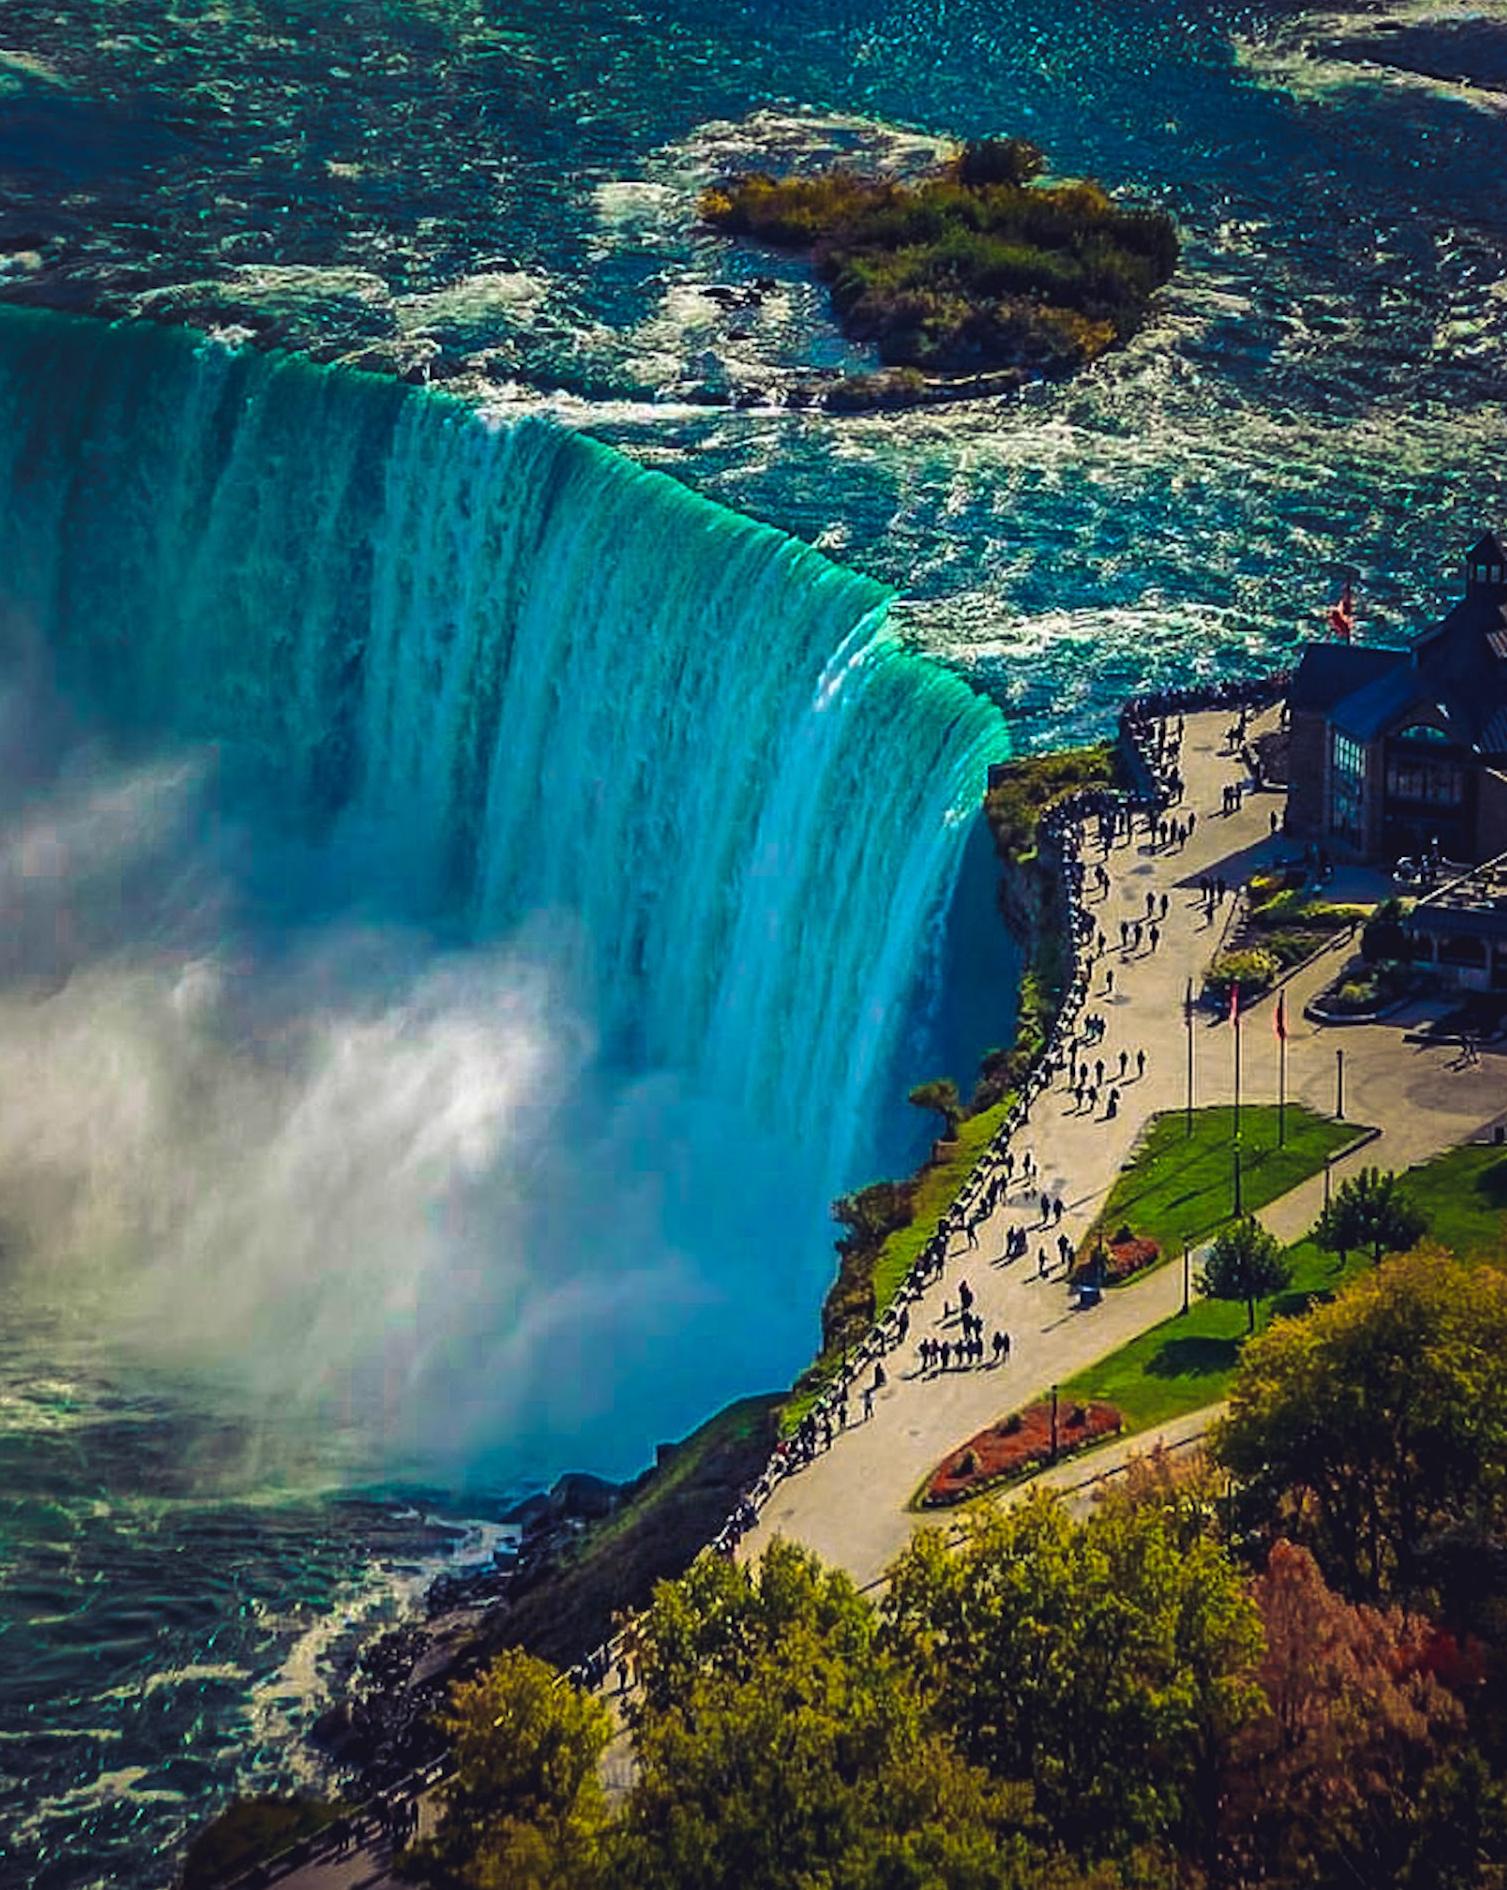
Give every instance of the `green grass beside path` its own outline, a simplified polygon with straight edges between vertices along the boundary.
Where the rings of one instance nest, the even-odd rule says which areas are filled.
[[[1127,1223],[1135,1235],[1157,1241],[1164,1261],[1180,1256],[1183,1244],[1199,1245],[1233,1216],[1234,1163],[1233,1108],[1218,1106],[1194,1111],[1191,1137],[1183,1111],[1156,1116],[1112,1188],[1094,1226],[1108,1238]],[[1283,1195],[1323,1168],[1325,1158],[1356,1139],[1357,1125],[1322,1118],[1297,1104],[1287,1107],[1285,1142],[1278,1147],[1278,1111],[1275,1105],[1252,1105],[1241,1109],[1240,1165],[1243,1209],[1251,1213]],[[1090,1252],[1095,1236],[1091,1231],[1082,1252]]]
[[[1224,1399],[1247,1332],[1244,1305],[1195,1298],[1189,1311],[1163,1322],[1062,1384],[1062,1396],[1072,1399],[1103,1398],[1121,1409],[1127,1432],[1152,1427]],[[1507,1153],[1502,1148],[1471,1145],[1454,1150],[1406,1172],[1405,1189],[1429,1218],[1426,1240],[1466,1260],[1507,1255]],[[1351,1254],[1342,1270],[1335,1257],[1305,1238],[1286,1250],[1295,1270],[1290,1288],[1257,1304],[1258,1332],[1275,1316],[1300,1313],[1314,1296],[1330,1294],[1346,1278],[1370,1265],[1367,1255]]]

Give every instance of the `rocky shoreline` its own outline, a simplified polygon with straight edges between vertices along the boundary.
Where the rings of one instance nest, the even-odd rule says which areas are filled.
[[[433,1764],[444,1751],[434,1720],[453,1681],[477,1670],[502,1649],[516,1646],[578,1671],[610,1637],[623,1613],[646,1605],[655,1581],[681,1574],[715,1532],[769,1452],[776,1393],[730,1405],[680,1443],[659,1445],[653,1465],[624,1484],[573,1471],[503,1512],[498,1520],[511,1534],[486,1566],[441,1570],[428,1584],[421,1614],[372,1637],[357,1649],[308,1736],[319,1761],[343,1781],[346,1796],[381,1794]]]

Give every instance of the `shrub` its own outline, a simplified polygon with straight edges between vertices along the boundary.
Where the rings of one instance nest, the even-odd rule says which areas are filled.
[[[182,1869],[182,1890],[208,1890],[249,1869],[252,1865],[320,1832],[341,1814],[342,1805],[300,1794],[285,1798],[267,1795],[236,1800],[198,1833],[188,1846]]]
[[[1238,984],[1243,997],[1256,995],[1268,989],[1275,980],[1281,968],[1279,958],[1273,950],[1261,948],[1225,952],[1216,957],[1205,975],[1204,992],[1221,1005],[1228,1003],[1232,986]]]
[[[778,246],[810,251],[818,274],[830,284],[834,308],[850,336],[875,343],[885,364],[960,375],[1014,366],[1052,375],[1073,370],[1137,331],[1151,296],[1176,267],[1177,241],[1170,219],[1156,210],[1119,208],[1096,184],[1032,185],[1044,163],[1039,150],[1021,139],[972,142],[945,170],[914,185],[861,177],[842,167],[814,176],[775,178],[756,172],[707,190],[700,201],[703,220],[717,228]]]
[[[1045,156],[1038,147],[1024,139],[1009,137],[966,142],[956,162],[954,172],[961,183],[972,188],[995,184],[1026,185],[1045,170]]]
[[[1361,954],[1370,962],[1406,959],[1409,955],[1409,943],[1401,922],[1409,908],[1401,899],[1392,898],[1379,905],[1361,933]]]

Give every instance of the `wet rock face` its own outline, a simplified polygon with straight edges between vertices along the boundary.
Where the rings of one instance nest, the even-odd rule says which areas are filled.
[[[611,1514],[624,1497],[626,1487],[585,1472],[567,1472],[560,1477],[548,1493],[535,1493],[501,1514],[502,1523],[522,1527],[527,1533],[535,1533],[560,1523],[597,1520]]]

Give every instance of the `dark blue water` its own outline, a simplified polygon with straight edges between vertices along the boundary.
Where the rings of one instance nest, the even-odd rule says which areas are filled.
[[[1316,34],[1299,9],[1138,0],[700,5],[674,0],[626,11],[597,0],[478,7],[254,5],[194,18],[137,0],[66,11],[10,0],[0,61],[0,297],[199,325],[417,379],[429,376],[505,411],[544,409],[900,588],[903,630],[995,699],[1018,746],[1104,731],[1124,689],[1265,667],[1318,628],[1341,566],[1356,567],[1362,635],[1383,636],[1421,623],[1455,585],[1455,557],[1482,523],[1507,517],[1507,204],[1499,190],[1504,122],[1491,95],[1356,64],[1332,14]],[[0,1838],[17,1881],[165,1883],[175,1837],[240,1778],[287,1779],[286,1720],[316,1693],[313,1650],[331,1618],[390,1592],[397,1562],[371,1511],[335,1500],[363,1440],[268,1433],[204,1391],[126,1370],[97,1331],[16,1334],[5,1380],[6,1587],[0,1630]],[[1036,137],[1064,175],[1084,171],[1171,208],[1185,234],[1184,264],[1145,335],[1077,383],[965,408],[841,420],[782,408],[791,380],[863,360],[833,333],[822,294],[795,263],[737,250],[695,229],[696,193],[728,168],[850,157],[916,167],[949,138],[992,130]],[[963,1069],[969,1035],[1004,1035],[980,953],[987,912],[972,883],[952,939],[954,981],[977,991],[941,1056]],[[755,308],[727,313],[703,289],[766,274],[780,285]],[[1471,55],[1491,82],[1495,20],[1486,13]]]

